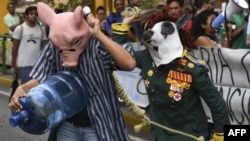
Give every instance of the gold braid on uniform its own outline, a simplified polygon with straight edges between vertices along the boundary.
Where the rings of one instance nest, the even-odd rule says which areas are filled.
[[[135,116],[143,121],[141,124],[134,126],[135,133],[136,132],[140,132],[141,128],[146,125],[154,125],[161,128],[171,132],[192,138],[197,141],[205,141],[204,137],[203,136],[197,137],[187,133],[173,129],[170,128],[159,124],[155,122],[150,120],[145,114],[145,111],[134,104],[125,93],[125,92],[120,83],[118,79],[113,72],[113,77],[115,81],[115,85],[116,85],[118,95],[123,101],[128,108]]]

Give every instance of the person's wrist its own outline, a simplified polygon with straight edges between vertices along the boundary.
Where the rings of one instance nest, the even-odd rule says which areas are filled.
[[[93,34],[95,37],[99,39],[103,37],[101,36],[104,35],[102,31],[101,32],[101,28],[100,31],[96,32]]]
[[[228,35],[224,35],[224,41],[230,41],[231,39],[231,35],[226,36]]]
[[[19,88],[23,93],[27,93],[27,90],[24,89],[23,85],[20,85]]]

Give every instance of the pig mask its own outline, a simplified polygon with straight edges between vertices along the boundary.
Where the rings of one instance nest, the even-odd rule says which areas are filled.
[[[79,6],[73,11],[75,12],[66,12],[58,14],[55,13],[54,10],[44,3],[40,2],[38,2],[37,7],[38,14],[41,21],[47,25],[49,26],[50,30],[49,34],[49,38],[53,44],[55,48],[56,48],[60,51],[60,55],[63,63],[62,66],[67,67],[76,67],[78,63],[78,59],[80,55],[84,50],[86,48],[89,37],[89,28],[87,22],[82,18],[84,17],[83,12],[81,6]]]

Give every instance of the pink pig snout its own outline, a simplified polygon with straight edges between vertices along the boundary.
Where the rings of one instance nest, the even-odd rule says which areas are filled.
[[[74,49],[63,49],[65,50],[60,50],[60,55],[63,63],[62,66],[65,67],[76,67],[78,64],[79,57],[82,52],[78,50],[78,51]]]

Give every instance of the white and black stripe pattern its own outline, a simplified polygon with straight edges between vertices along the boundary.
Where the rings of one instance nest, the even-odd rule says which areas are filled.
[[[87,105],[89,115],[91,122],[97,133],[99,137],[99,141],[129,141],[129,136],[128,138],[127,132],[119,106],[118,100],[117,93],[112,75],[112,72],[117,69],[115,62],[108,51],[97,40],[92,37],[90,37],[88,45],[79,59],[79,64],[76,68],[72,69],[63,68],[61,65],[62,64],[59,53],[52,45],[51,43],[44,47],[30,75],[32,77],[42,82],[49,76],[54,74],[58,71],[65,70],[69,70],[76,71],[80,75],[81,75],[86,82],[90,94],[88,106]],[[128,44],[123,46],[133,55],[132,47]]]

